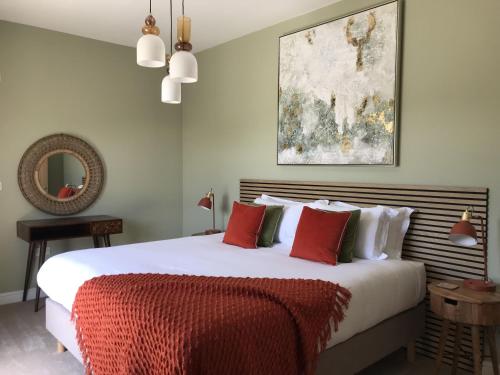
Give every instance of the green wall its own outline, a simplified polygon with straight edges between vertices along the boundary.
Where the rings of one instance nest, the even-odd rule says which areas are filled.
[[[276,166],[278,47],[278,37],[285,33],[342,15],[375,3],[371,0],[348,0],[288,21],[199,53],[199,84],[183,86],[183,233],[188,234],[210,227],[210,215],[196,208],[196,202],[209,187],[213,186],[218,198],[217,216],[218,226],[224,226],[231,202],[238,199],[239,178],[262,178],[306,180],[485,186],[490,188],[490,272],[495,280],[500,282],[500,216],[500,176],[498,166],[500,159],[500,74],[500,44],[498,22],[500,4],[499,0],[409,0],[405,1],[400,134],[400,166],[394,167]]]
[[[39,138],[57,132],[64,132],[81,137],[97,149],[106,165],[106,184],[99,201],[82,214],[111,214],[125,218],[125,234],[113,237],[113,243],[147,241],[194,233],[211,226],[210,214],[196,207],[197,200],[212,186],[217,193],[217,226],[225,226],[232,201],[238,199],[239,178],[250,178],[486,186],[490,188],[490,270],[494,279],[500,282],[500,177],[497,164],[500,159],[500,112],[498,106],[500,95],[500,45],[497,22],[500,6],[498,0],[407,0],[405,8],[401,110],[400,165],[395,167],[276,166],[278,36],[376,3],[372,0],[348,0],[198,53],[200,80],[197,84],[183,85],[183,106],[162,105],[159,101],[162,71],[141,68],[135,65],[135,49],[0,21],[0,180],[4,187],[0,194],[0,293],[22,289],[27,246],[15,236],[15,222],[20,219],[48,217],[31,206],[22,196],[17,185],[17,165],[25,149]],[[76,241],[51,242],[52,251],[92,246],[88,238]]]
[[[63,132],[81,137],[95,147],[104,161],[106,172],[106,183],[101,196],[93,206],[82,214],[110,214],[124,218],[124,234],[111,237],[113,244],[154,240],[181,235],[181,166],[181,114],[181,107],[160,104],[160,84],[165,70],[152,70],[138,67],[135,62],[135,49],[20,25],[0,21],[0,181],[4,184],[0,195],[0,293],[22,289],[27,255],[27,244],[16,238],[16,220],[48,217],[30,205],[22,196],[17,183],[17,167],[23,152],[36,140],[51,133]],[[48,243],[54,252],[67,248],[93,247],[90,238],[76,241]]]

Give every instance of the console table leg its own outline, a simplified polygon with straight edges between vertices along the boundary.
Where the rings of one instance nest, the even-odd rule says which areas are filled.
[[[99,236],[95,235],[92,236],[94,245],[95,248],[99,248],[100,246]]]
[[[35,253],[36,246],[36,242],[30,242],[29,245],[29,249],[27,261],[26,271],[25,276],[25,280],[23,294],[23,298],[22,300],[23,302],[27,300],[27,295],[31,280],[31,275],[33,260]]]
[[[46,249],[47,245],[47,241],[42,241],[40,247],[38,270],[40,270],[40,269],[43,264],[45,260]],[[37,284],[36,294],[35,307],[35,312],[38,312],[39,308],[40,288]]]
[[[104,237],[104,242],[106,247],[111,247],[110,236],[109,234],[105,234]]]

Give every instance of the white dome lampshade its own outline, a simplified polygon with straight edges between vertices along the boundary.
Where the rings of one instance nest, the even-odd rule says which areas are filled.
[[[181,103],[181,83],[176,82],[172,81],[169,75],[168,75],[163,78],[161,88],[161,99],[162,103],[177,104]]]
[[[192,83],[197,82],[198,78],[198,66],[197,61],[195,57],[192,53],[185,51],[181,50],[174,53],[170,60],[170,76],[173,81],[181,83]]]
[[[147,34],[142,36],[139,40],[137,44],[137,64],[144,67],[155,68],[162,67],[166,65],[165,58],[165,46],[162,40],[159,36],[151,34]]]

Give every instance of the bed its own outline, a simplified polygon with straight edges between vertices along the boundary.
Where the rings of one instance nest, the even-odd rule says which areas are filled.
[[[401,347],[408,347],[410,360],[414,356],[415,342],[427,329],[438,330],[432,324],[425,327],[426,311],[424,302],[426,279],[423,263],[427,263],[427,277],[438,278],[475,276],[476,267],[467,268],[464,261],[459,262],[462,268],[455,269],[449,266],[449,260],[439,252],[433,253],[434,244],[441,251],[444,247],[442,238],[449,221],[453,221],[463,207],[487,197],[487,189],[423,187],[396,185],[313,183],[256,180],[241,180],[240,185],[240,200],[249,202],[261,192],[294,199],[310,200],[319,198],[340,199],[363,205],[386,204],[394,206],[410,205],[418,208],[416,219],[432,229],[428,234],[413,227],[410,231],[410,241],[405,242],[403,256],[416,261],[406,260],[374,261],[356,260],[351,264],[343,264],[333,267],[288,257],[289,250],[279,243],[272,248],[246,251],[221,243],[221,235],[185,238],[116,247],[108,249],[92,249],[62,254],[47,261],[39,273],[38,282],[47,295],[47,328],[67,349],[80,359],[74,336],[74,328],[69,319],[69,311],[78,287],[87,279],[104,274],[117,274],[129,272],[153,272],[176,274],[292,278],[317,278],[337,282],[351,290],[353,296],[345,319],[320,357],[317,374],[330,374],[334,364],[337,373],[347,374],[359,371]],[[433,255],[431,261],[426,257],[428,253]],[[366,302],[376,300],[366,308]],[[487,208],[481,209],[486,218]],[[484,260],[474,258],[478,263]],[[453,251],[453,246],[445,246]],[[354,361],[352,353],[357,353]],[[454,206],[447,204],[451,200]]]
[[[391,317],[416,308],[425,296],[425,270],[423,264],[418,262],[397,260],[377,261],[356,259],[353,263],[341,264],[335,267],[327,265],[289,257],[290,248],[278,243],[271,248],[263,248],[249,251],[222,243],[222,233],[213,235],[190,237],[105,248],[83,250],[64,253],[51,258],[44,264],[37,277],[39,285],[47,295],[47,329],[80,360],[76,343],[72,335],[63,335],[59,328],[61,320],[69,322],[69,314],[78,288],[85,281],[104,274],[143,273],[187,274],[191,275],[320,279],[339,283],[351,291],[352,297],[345,319],[328,344],[328,349],[346,341],[361,332],[373,327]],[[422,324],[415,326],[415,331],[420,331],[423,324],[423,315],[419,314]],[[405,345],[412,340],[405,341]]]

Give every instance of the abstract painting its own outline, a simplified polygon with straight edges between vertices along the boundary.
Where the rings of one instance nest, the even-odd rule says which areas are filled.
[[[398,13],[398,1],[394,1],[316,26],[280,37],[279,62],[278,164],[284,165],[295,164],[391,165],[396,165],[396,150],[398,89]]]

